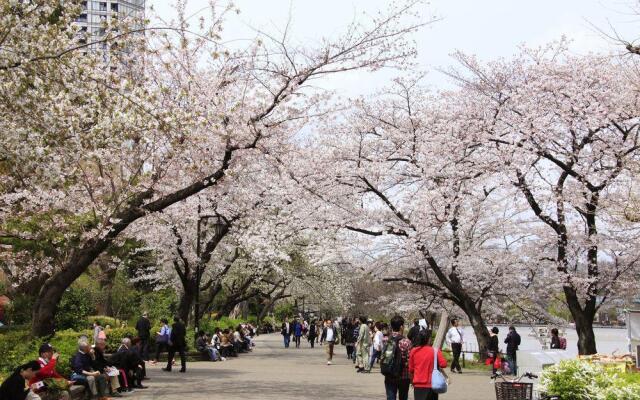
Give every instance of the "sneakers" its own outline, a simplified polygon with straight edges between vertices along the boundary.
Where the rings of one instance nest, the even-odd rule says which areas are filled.
[[[327,361],[327,365],[332,365],[332,362],[331,361]]]

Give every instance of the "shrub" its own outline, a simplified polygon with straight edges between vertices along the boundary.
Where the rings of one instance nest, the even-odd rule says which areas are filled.
[[[120,326],[120,322],[113,317],[98,315],[93,316],[88,316],[86,319],[87,326],[91,326],[95,321],[98,321],[100,325],[104,328],[106,325],[110,325],[110,327],[114,328]]]
[[[56,327],[61,330],[72,329],[78,330],[87,328],[87,318],[94,310],[94,306],[91,291],[85,288],[78,288],[71,286],[64,294],[59,304],[55,319]]]
[[[578,360],[567,360],[546,369],[540,377],[541,389],[548,394],[561,396],[562,400],[640,400],[640,384],[629,381],[624,377],[608,372],[601,366]]]

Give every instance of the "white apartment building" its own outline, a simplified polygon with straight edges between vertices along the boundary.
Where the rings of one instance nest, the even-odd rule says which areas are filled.
[[[129,16],[144,17],[145,5],[145,0],[109,0],[105,1],[95,0],[88,0],[82,2],[83,11],[76,21],[83,31],[91,34],[92,40],[98,39],[104,35],[105,31],[104,26],[110,22],[112,18],[117,17],[123,18]]]

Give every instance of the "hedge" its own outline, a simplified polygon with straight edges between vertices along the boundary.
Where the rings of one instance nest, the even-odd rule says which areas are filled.
[[[0,368],[0,375],[5,376],[9,374],[19,365],[38,358],[38,350],[40,346],[45,340],[31,337],[29,332],[26,328],[25,330],[12,330],[0,334]],[[79,338],[83,335],[88,337],[91,342],[92,338],[92,330],[79,331],[65,330],[56,332],[47,342],[51,344],[60,354],[57,367],[58,371],[64,375],[68,375],[71,371],[70,364],[71,357],[76,353]],[[107,338],[107,352],[115,352],[125,336],[135,337],[136,333],[135,328],[126,328],[117,328],[106,330]]]

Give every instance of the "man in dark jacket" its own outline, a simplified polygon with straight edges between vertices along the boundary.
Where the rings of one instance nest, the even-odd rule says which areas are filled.
[[[282,322],[281,333],[282,335],[284,340],[284,344],[285,348],[289,348],[289,345],[292,332],[293,328],[293,324],[289,323],[288,317],[285,317],[283,324]]]
[[[417,347],[418,342],[417,344],[418,334],[419,334],[421,329],[419,323],[419,321],[416,317],[413,322],[414,324],[410,329],[407,335],[407,337],[412,343],[412,347]]]
[[[176,352],[180,353],[181,363],[181,367],[180,372],[182,373],[186,372],[186,329],[179,316],[175,316],[170,336],[167,368],[163,368],[163,371],[171,372],[173,360]]]
[[[150,321],[149,321],[147,312],[144,312],[141,318],[137,321],[136,325],[136,329],[139,337],[141,341],[141,347],[142,353],[141,355],[144,361],[149,361],[149,344],[151,325]]]
[[[512,373],[517,376],[517,363],[516,354],[519,346],[521,342],[521,337],[517,332],[514,326],[509,326],[509,332],[504,342],[507,344],[507,348],[506,352],[507,354],[507,358],[511,363],[512,369]]]
[[[32,379],[36,376],[36,372],[40,370],[40,364],[35,360],[27,363],[17,368],[0,386],[0,399],[23,400],[27,398],[31,390],[30,388],[26,387],[26,382]]]
[[[107,392],[107,382],[104,376],[98,371],[94,370],[92,363],[93,363],[92,352],[91,346],[83,339],[81,339],[78,344],[78,350],[71,360],[71,365],[72,369],[71,380],[83,385],[87,389],[87,393],[91,393],[95,397],[104,397]]]

